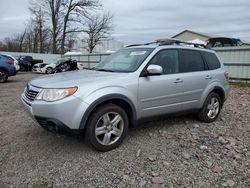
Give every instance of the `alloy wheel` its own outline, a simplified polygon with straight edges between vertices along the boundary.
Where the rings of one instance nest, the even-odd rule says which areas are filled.
[[[116,112],[108,112],[101,116],[97,122],[95,128],[95,135],[98,142],[103,145],[111,145],[115,143],[121,136],[123,132],[124,126],[124,121],[121,115]]]
[[[220,107],[220,103],[218,99],[216,97],[212,97],[209,102],[207,108],[207,115],[210,119],[214,119],[217,115],[219,112]]]

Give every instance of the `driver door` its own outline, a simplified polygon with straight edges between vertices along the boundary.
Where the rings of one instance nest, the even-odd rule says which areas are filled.
[[[138,96],[139,100],[141,113],[141,117],[146,117],[176,112],[181,110],[181,104],[180,102],[183,94],[181,89],[182,81],[179,77],[180,76],[179,72],[179,68],[178,49],[172,49],[170,50],[162,50],[157,53],[151,60],[147,66],[151,64],[160,65],[163,69],[163,75],[154,75],[150,76],[150,75],[139,78],[139,87]]]

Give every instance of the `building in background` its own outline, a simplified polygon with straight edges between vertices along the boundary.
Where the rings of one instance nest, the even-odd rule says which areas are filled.
[[[238,38],[231,38],[222,36],[218,36],[207,34],[200,33],[193,31],[189,30],[185,30],[173,36],[172,38],[178,39],[182,41],[194,43],[207,45],[210,47],[228,47],[235,46],[250,45],[249,42],[245,41],[242,41]]]
[[[204,42],[205,44],[209,38],[211,38],[215,37],[215,36],[204,34],[196,32],[189,30],[185,30],[171,37],[177,39],[184,41],[187,41],[185,42],[190,41],[199,40]]]

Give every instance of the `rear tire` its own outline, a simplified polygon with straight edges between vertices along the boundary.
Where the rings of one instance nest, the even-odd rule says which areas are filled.
[[[87,126],[86,133],[86,138],[96,150],[104,152],[105,151],[109,151],[117,147],[121,144],[127,133],[129,125],[128,117],[126,113],[121,107],[114,104],[104,104],[106,105],[102,105],[96,109],[94,111],[90,116]]]
[[[8,75],[6,71],[0,69],[0,83],[3,83],[7,82],[8,78]]]
[[[220,96],[216,93],[213,92],[209,94],[206,99],[201,110],[198,115],[199,119],[204,122],[209,123],[215,121],[218,117],[222,106],[222,102]]]

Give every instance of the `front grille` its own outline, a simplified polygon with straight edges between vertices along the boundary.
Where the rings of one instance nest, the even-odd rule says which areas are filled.
[[[25,93],[25,97],[31,101],[35,101],[34,100],[39,92],[37,91],[35,91],[28,88],[30,87],[27,87]]]

